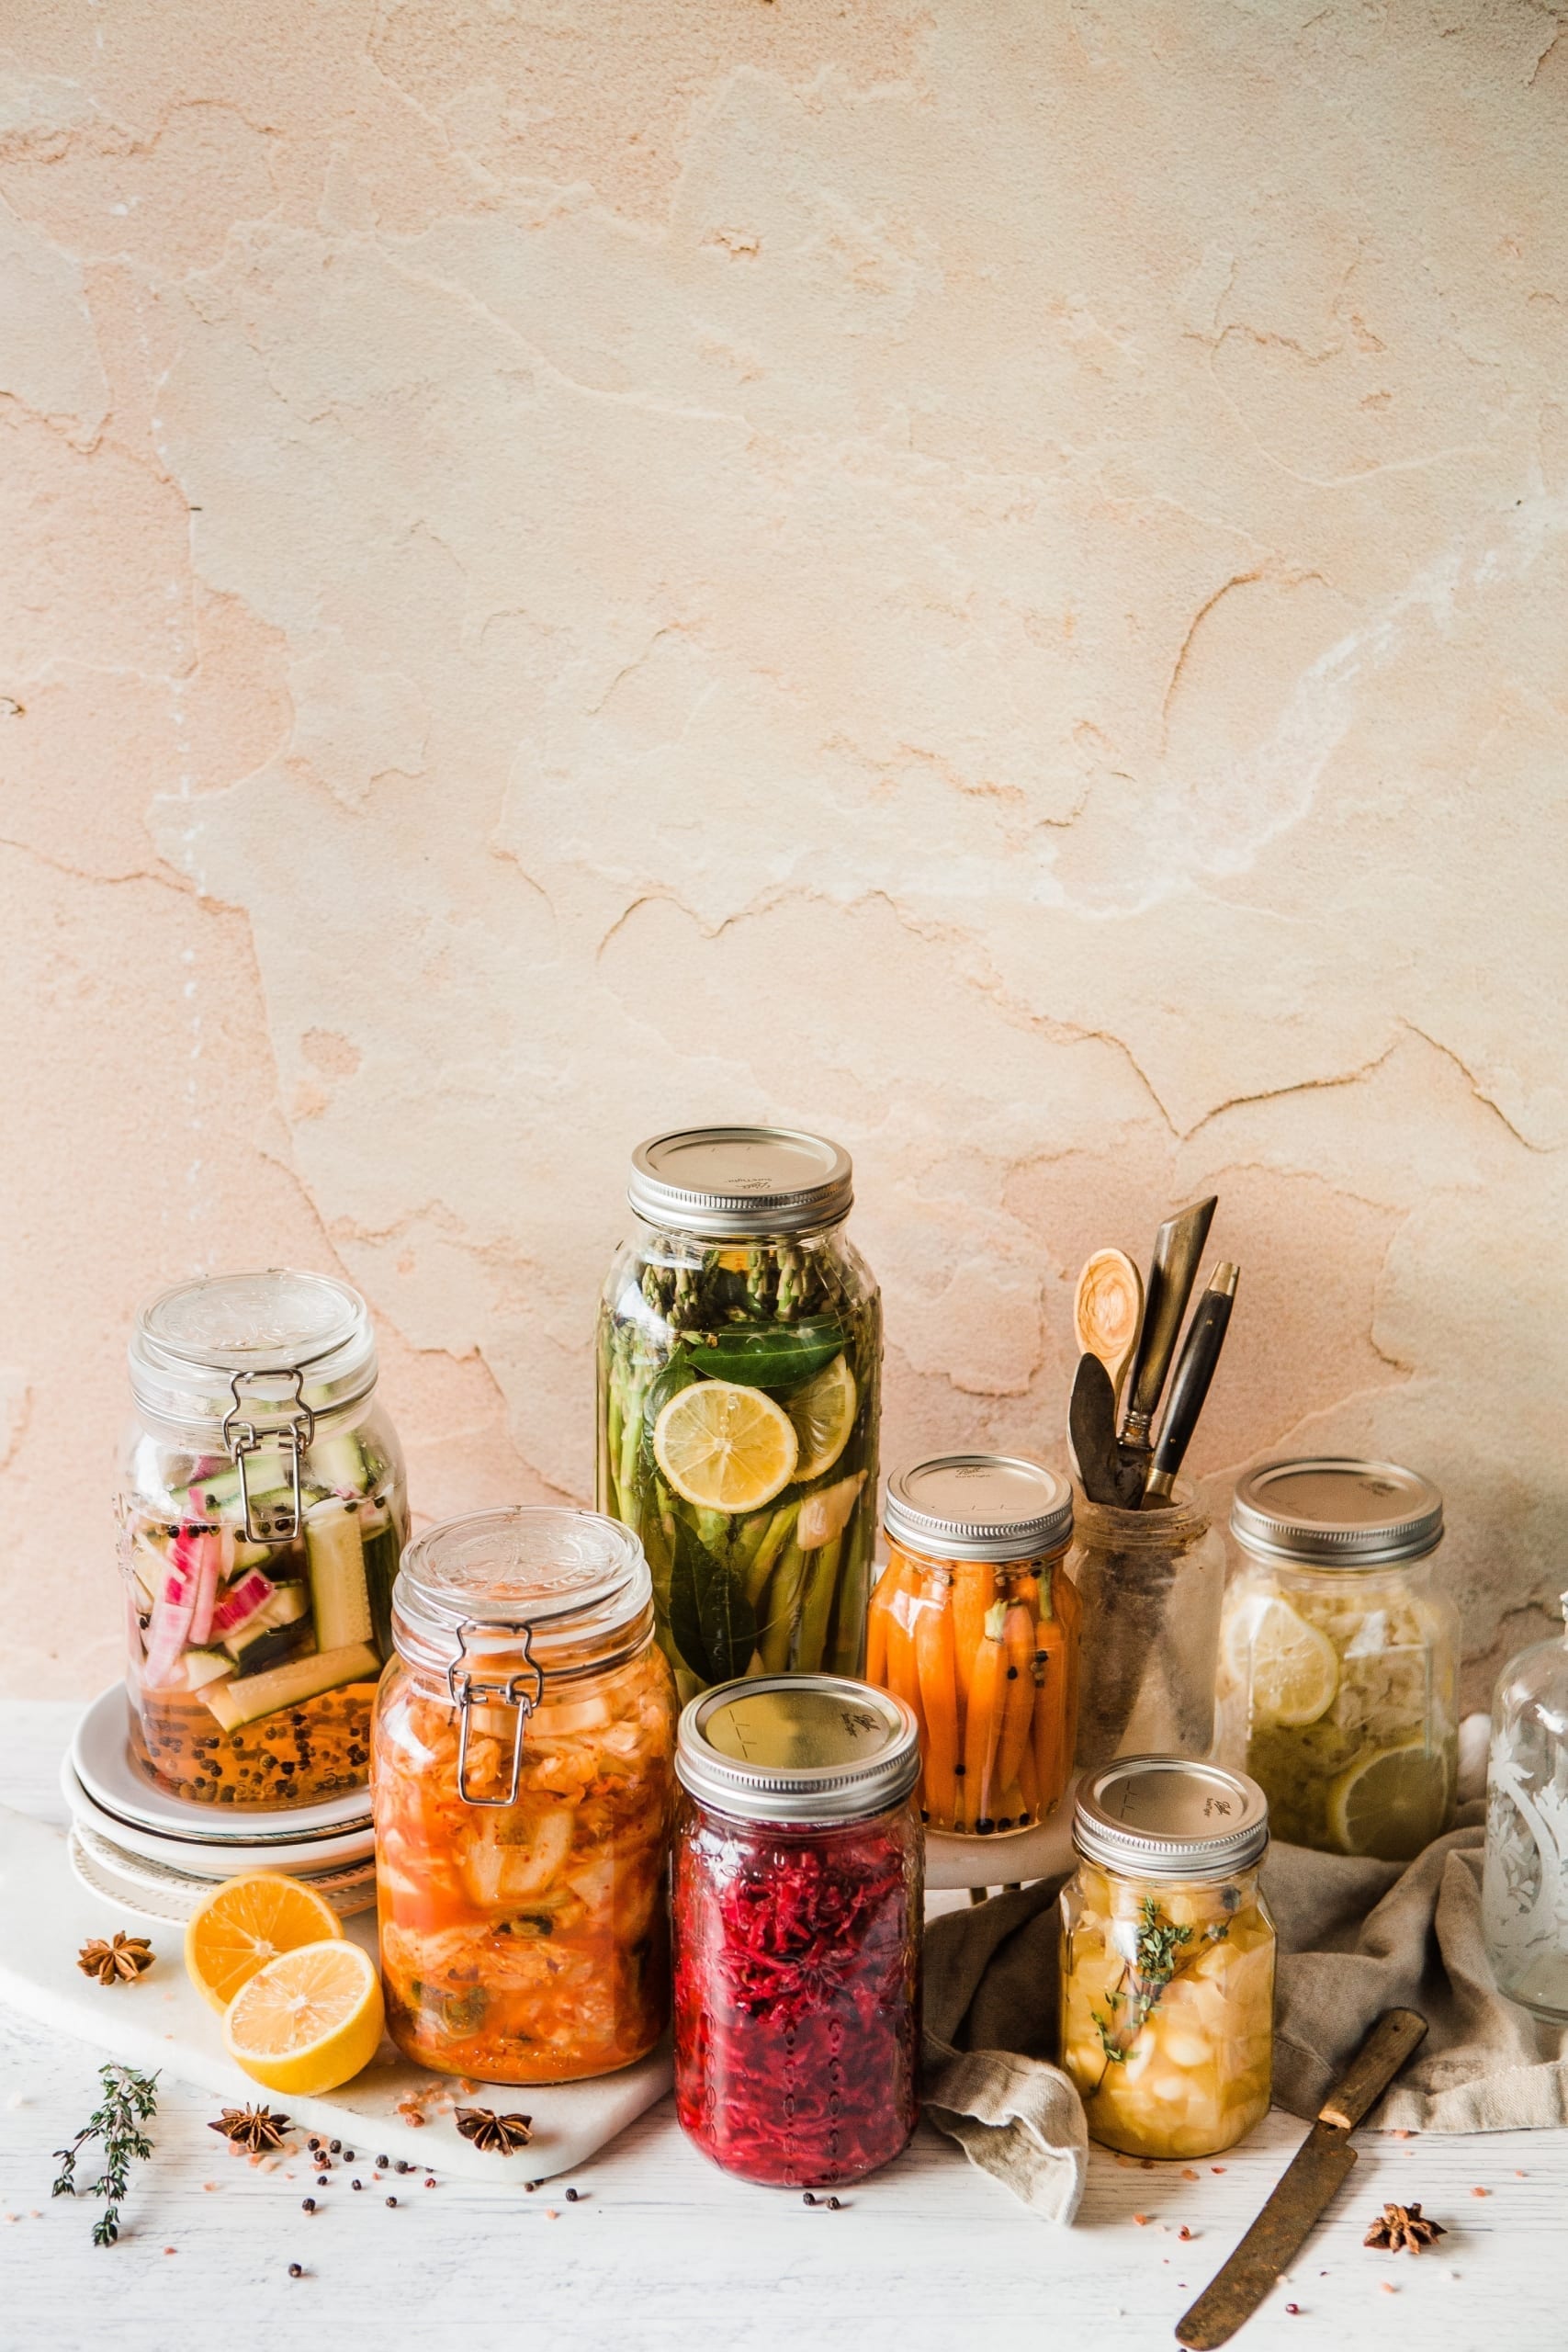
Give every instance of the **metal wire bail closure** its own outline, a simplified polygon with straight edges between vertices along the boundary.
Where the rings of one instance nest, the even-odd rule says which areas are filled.
[[[446,1679],[452,1702],[458,1713],[459,1733],[457,1780],[459,1800],[473,1807],[505,1808],[517,1802],[526,1719],[542,1702],[545,1676],[531,1653],[532,1625],[528,1623],[503,1623],[467,1620],[455,1628],[458,1655],[447,1667]],[[470,1794],[466,1785],[471,1704],[476,1698],[482,1702],[508,1705],[517,1710],[509,1789],[504,1796],[489,1798]],[[520,1634],[525,1668],[501,1681],[480,1681],[467,1667],[466,1635],[474,1633]],[[522,1687],[531,1678],[531,1692]]]
[[[274,1544],[293,1541],[299,1534],[302,1520],[301,1460],[314,1440],[315,1416],[303,1400],[303,1370],[281,1368],[275,1372],[235,1373],[230,1385],[234,1406],[222,1423],[222,1438],[239,1469],[245,1541],[255,1544]],[[291,1508],[275,1509],[265,1522],[254,1522],[247,1471],[249,1458],[268,1444],[276,1444],[288,1458],[291,1481]],[[293,1399],[243,1398],[241,1383],[260,1379],[288,1379],[293,1384]],[[256,1409],[283,1417],[277,1425],[258,1428],[254,1419],[246,1418],[247,1405],[253,1414]]]

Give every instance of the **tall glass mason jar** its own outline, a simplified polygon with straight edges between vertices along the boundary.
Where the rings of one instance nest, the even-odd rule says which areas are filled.
[[[674,1854],[675,2091],[679,2120],[694,2143],[728,2172],[765,2184],[820,2188],[852,2183],[893,2159],[907,2143],[917,2122],[923,1838],[911,1800],[919,1763],[916,1720],[900,1700],[843,1678],[757,1678],[721,1687],[691,1702],[682,1713],[676,1770],[683,1788]]]
[[[639,1534],[652,1571],[660,1632],[682,1698],[747,1671],[860,1672],[875,1528],[881,1326],[878,1288],[843,1228],[852,1201],[852,1163],[842,1148],[809,1135],[771,1127],[713,1127],[666,1134],[642,1144],[634,1155],[628,1195],[637,1224],[609,1272],[599,1315],[597,1502]]]
[[[1397,1465],[1352,1459],[1320,1458],[1265,1464],[1236,1487],[1230,1528],[1244,1558],[1228,1591],[1222,1647],[1222,1751],[1244,1765],[1268,1793],[1273,1835],[1318,1850],[1408,1860],[1450,1825],[1457,1784],[1459,1623],[1457,1608],[1435,1585],[1432,1562],[1443,1532],[1442,1497],[1427,1479]]]
[[[669,1978],[665,1885],[673,1797],[674,1696],[669,1665],[655,1642],[650,1577],[636,1537],[600,1515],[568,1509],[513,1507],[436,1525],[409,1547],[394,1593],[395,1658],[378,1691],[372,1749],[381,1960],[389,2033],[408,2057],[439,2072],[516,2084],[564,2081],[611,2073],[644,2056],[668,2022]]]
[[[1077,1680],[1079,1598],[1063,1563],[1073,1525],[1073,1497],[1067,1482],[1031,1461],[989,1454],[955,1454],[919,1464],[889,1478],[884,1512],[891,1556],[872,1597],[865,1678],[905,1700],[921,1726],[921,1818],[934,1830],[985,1836],[1029,1827],[1055,1809],[1072,1771]]]
[[[1178,1481],[1168,1504],[1156,1510],[1123,1510],[1077,1498],[1073,1544],[1067,1565],[1081,1603],[1079,1696],[1077,1713],[1076,1763],[1087,1770],[1120,1756],[1154,1752],[1204,1757],[1213,1743],[1217,1657],[1225,1573],[1224,1539],[1187,1483]]]
[[[1079,1866],[1062,1894],[1061,2063],[1083,2098],[1090,2136],[1131,2156],[1159,2158],[1209,2156],[1235,2143],[1264,2118],[1270,2099],[1276,1936],[1258,1880],[1269,1839],[1268,1803],[1256,1782],[1212,1764],[1168,1757],[1122,1758],[1081,1783],[1073,1825]]]
[[[376,1398],[377,1353],[366,1303],[344,1283],[314,1273],[273,1270],[190,1281],[163,1293],[140,1313],[129,1351],[135,1414],[122,1450],[116,1513],[126,1602],[132,1747],[141,1765],[161,1787],[184,1799],[240,1808],[302,1806],[366,1785],[373,1690],[390,1648],[391,1592],[408,1525],[404,1470],[397,1437]]]
[[[1568,2024],[1568,1641],[1561,1633],[1525,1649],[1506,1666],[1496,1683],[1493,1710],[1483,1905],[1485,1938],[1500,1991],[1551,2024]],[[1568,1619],[1568,1593],[1562,1605]]]

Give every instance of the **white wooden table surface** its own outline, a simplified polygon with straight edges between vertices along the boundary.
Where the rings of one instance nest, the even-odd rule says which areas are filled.
[[[164,2080],[152,2163],[137,2169],[118,2247],[93,2248],[89,2203],[49,2197],[53,2151],[87,2119],[103,2051],[59,2041],[0,2011],[0,2346],[27,2352],[254,2352],[298,2342],[382,2351],[503,2343],[522,2352],[771,2352],[812,2342],[868,2352],[983,2352],[998,2344],[1138,2351],[1171,2344],[1171,2325],[1252,2218],[1304,2128],[1278,2112],[1219,2168],[1130,2167],[1096,2150],[1079,2222],[1067,2231],[1038,2222],[926,2125],[898,2165],[846,2195],[837,2214],[728,2179],[685,2145],[665,2101],[582,2172],[571,2204],[563,2180],[539,2191],[395,2179],[396,2211],[371,2186],[355,2195],[340,2175],[313,2217],[300,2210],[310,2186],[303,2163],[252,2170],[205,2129],[216,2103]],[[1424,2352],[1568,2344],[1568,2132],[1401,2140],[1362,2133],[1357,2176],[1291,2278],[1238,2340],[1251,2352],[1403,2342]],[[0,1802],[60,1821],[56,1776],[73,1710],[18,1702],[0,1708]],[[1418,2260],[1363,2250],[1365,2222],[1386,2198],[1417,2199],[1451,2233]]]

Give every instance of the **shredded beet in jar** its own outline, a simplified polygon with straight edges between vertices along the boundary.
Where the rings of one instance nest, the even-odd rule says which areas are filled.
[[[676,2100],[682,2126],[723,2168],[760,2183],[815,2188],[852,2182],[889,2161],[908,2141],[918,2114],[919,1945],[922,1904],[920,1832],[908,1797],[868,1817],[831,1823],[739,1820],[689,1793],[677,1835],[674,1880]]]

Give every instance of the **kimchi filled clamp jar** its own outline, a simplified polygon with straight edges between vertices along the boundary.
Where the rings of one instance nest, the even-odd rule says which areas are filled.
[[[983,1836],[1025,1828],[1045,1817],[1058,1804],[1073,1768],[1080,1602],[1063,1564],[1073,1526],[1073,1491],[1065,1480],[1029,1460],[988,1454],[952,1454],[898,1472],[888,1481],[884,1517],[891,1556],[874,1594],[869,1618],[866,1678],[902,1697],[919,1722],[922,1755],[920,1811],[931,1829]]]
[[[679,2121],[698,2146],[726,2170],[756,2182],[821,2188],[853,2182],[892,2159],[908,2142],[917,2118],[923,1838],[911,1799],[919,1768],[917,1724],[894,1696],[842,1678],[814,1676],[730,1682],[691,1702],[682,1715],[676,1770],[683,1787],[674,1856],[675,2089]]]
[[[1257,1783],[1213,1765],[1176,1756],[1120,1758],[1081,1782],[1073,1824],[1078,1868],[1062,1893],[1061,2062],[1083,2098],[1089,2135],[1108,2147],[1143,2158],[1210,2156],[1239,2141],[1268,2111],[1271,2084],[1275,1931],[1257,1880],[1269,1840],[1268,1804]]]
[[[440,2072],[512,2083],[557,2082],[606,2074],[643,2057],[668,2022],[669,1975],[665,1885],[673,1792],[674,1695],[668,1664],[655,1642],[650,1577],[636,1537],[608,1518],[564,1508],[518,1506],[456,1519],[431,1529],[409,1547],[393,1597],[394,1660],[377,1698],[372,1773],[382,1968],[389,2031],[410,2059]]]
[[[1221,1653],[1222,1749],[1267,1791],[1274,1836],[1324,1851],[1408,1860],[1450,1825],[1457,1786],[1459,1618],[1454,1603],[1436,1586],[1432,1568],[1443,1530],[1442,1497],[1429,1480],[1398,1465],[1352,1459],[1321,1458],[1268,1464],[1246,1476],[1235,1490],[1230,1530],[1243,1558],[1227,1594]]]
[[[367,1783],[372,1694],[390,1645],[391,1593],[407,1524],[404,1469],[396,1434],[377,1399],[377,1353],[366,1303],[344,1283],[314,1273],[273,1270],[193,1280],[161,1294],[139,1316],[129,1351],[135,1415],[122,1452],[116,1511],[126,1601],[132,1753],[156,1783],[182,1799],[243,1809],[311,1805]]]
[[[852,1202],[852,1161],[840,1146],[791,1129],[707,1127],[657,1136],[635,1152],[627,1196],[637,1222],[614,1263],[603,1294],[598,1331],[598,1505],[637,1532],[652,1572],[660,1634],[682,1697],[745,1672],[860,1672],[875,1526],[881,1318],[877,1287],[844,1227]]]

